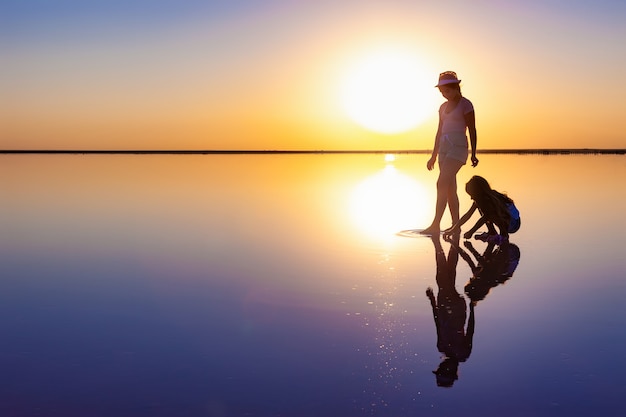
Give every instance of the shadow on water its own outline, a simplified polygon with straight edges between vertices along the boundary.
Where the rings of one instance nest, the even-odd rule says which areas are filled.
[[[469,358],[472,351],[475,322],[475,308],[478,302],[485,299],[491,289],[511,278],[519,263],[520,251],[516,245],[506,241],[498,245],[490,242],[481,255],[468,240],[464,244],[469,253],[459,246],[460,232],[444,239],[451,244],[447,256],[442,246],[440,234],[430,237],[435,247],[437,296],[431,286],[425,291],[430,301],[437,334],[437,348],[442,354],[442,361],[434,372],[438,387],[451,387],[458,378],[459,363],[464,362]],[[459,256],[467,262],[471,269],[472,276],[464,288],[465,295],[460,294],[456,288],[456,273]],[[469,318],[467,313],[468,307],[466,299],[469,298]]]

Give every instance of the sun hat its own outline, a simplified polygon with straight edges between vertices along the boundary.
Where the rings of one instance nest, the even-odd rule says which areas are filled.
[[[452,71],[446,71],[441,73],[440,72],[438,84],[434,87],[440,87],[444,85],[451,84],[457,84],[461,82],[458,78],[456,73]]]

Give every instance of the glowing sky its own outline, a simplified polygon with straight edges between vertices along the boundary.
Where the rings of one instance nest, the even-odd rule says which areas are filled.
[[[232,0],[224,2],[156,0],[147,1],[15,0],[0,3],[0,149],[430,149],[436,127],[436,110],[443,99],[433,87],[440,71],[456,70],[462,80],[462,91],[476,106],[479,148],[626,148],[626,138],[621,128],[626,94],[626,2],[546,0],[492,1],[347,0],[343,1]],[[362,58],[394,49],[409,51],[420,65],[415,77],[424,88],[417,102],[426,109],[425,120],[406,132],[388,134],[372,131],[353,120],[342,106],[341,90]]]

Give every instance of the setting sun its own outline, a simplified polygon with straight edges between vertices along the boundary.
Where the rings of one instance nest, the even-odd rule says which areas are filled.
[[[346,113],[353,121],[366,128],[380,133],[393,134],[410,130],[426,119],[435,106],[433,90],[432,75],[414,54],[407,50],[389,48],[368,54],[355,62],[347,72],[343,80],[341,90],[341,102]]]

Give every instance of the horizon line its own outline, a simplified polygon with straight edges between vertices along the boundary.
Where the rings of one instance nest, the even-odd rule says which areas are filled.
[[[378,150],[284,150],[277,149],[259,150],[227,150],[211,149],[205,150],[183,149],[176,150],[158,149],[140,149],[130,150],[112,149],[108,150],[102,149],[20,149],[14,150],[0,150],[0,154],[148,154],[262,154],[429,154],[433,150],[408,150],[404,149]],[[477,154],[543,154],[547,155],[554,154],[615,154],[622,155],[626,154],[626,149],[621,148],[535,148],[531,149],[489,149],[477,150]]]

